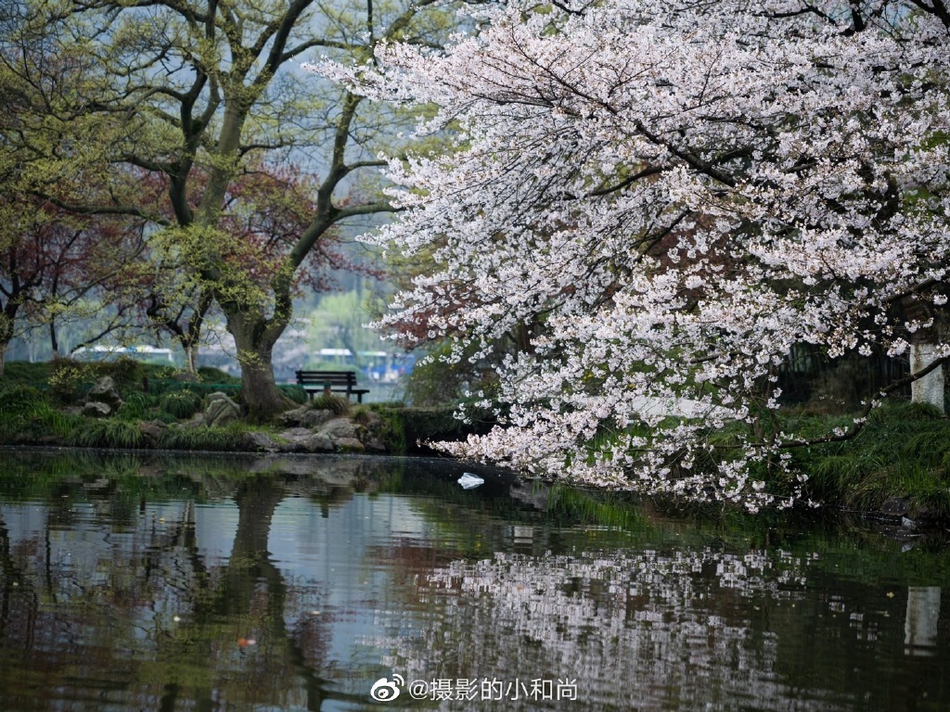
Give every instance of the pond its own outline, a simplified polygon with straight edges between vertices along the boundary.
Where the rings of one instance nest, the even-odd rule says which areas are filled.
[[[7,451],[0,453],[0,705],[2,710],[747,710],[950,710],[950,564],[945,540],[824,518],[726,517],[692,522],[590,493],[520,483],[504,473],[475,469],[486,482],[470,490],[460,487],[461,465],[439,460],[350,457],[253,458]]]

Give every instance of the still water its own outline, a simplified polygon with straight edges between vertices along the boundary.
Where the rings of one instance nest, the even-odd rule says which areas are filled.
[[[950,563],[945,541],[931,537],[891,536],[860,523],[728,517],[696,522],[574,491],[519,484],[503,474],[479,470],[486,484],[466,491],[457,482],[463,468],[447,462],[380,458],[189,458],[0,451],[0,710],[798,710],[950,710]]]

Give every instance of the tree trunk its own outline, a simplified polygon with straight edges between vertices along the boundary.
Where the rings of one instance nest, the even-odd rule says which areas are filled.
[[[5,341],[0,341],[0,377],[3,377],[4,373],[5,362],[5,358],[8,346],[8,342],[4,340]]]
[[[258,422],[268,422],[285,409],[285,402],[277,387],[272,365],[272,350],[283,329],[268,328],[265,318],[242,312],[230,312],[226,309],[227,324],[230,332],[234,338],[237,350],[237,357],[242,373],[242,392],[251,420]]]
[[[187,373],[193,374],[197,374],[198,370],[198,346],[196,345],[183,345],[185,360],[185,369]]]
[[[927,403],[937,408],[941,413],[945,413],[944,398],[944,378],[943,367],[938,367],[927,375],[912,383],[912,402]],[[910,371],[915,373],[927,367],[936,359],[936,346],[931,343],[912,343],[910,349]]]

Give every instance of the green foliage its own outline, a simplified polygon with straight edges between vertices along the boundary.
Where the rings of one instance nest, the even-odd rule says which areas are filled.
[[[105,361],[88,364],[91,376],[96,379],[108,376],[112,378],[121,394],[131,390],[142,390],[147,373],[145,364],[127,357],[121,357],[113,361]]]
[[[119,408],[116,414],[118,418],[129,421],[134,420],[150,420],[153,414],[157,400],[153,397],[141,392],[132,392],[127,395],[123,403]]]
[[[309,395],[302,387],[295,385],[280,385],[278,388],[282,395],[286,397],[295,403],[300,404],[305,404],[309,402]]]
[[[406,452],[406,437],[402,414],[403,410],[382,404],[370,404],[365,406],[359,406],[351,416],[356,422],[367,427],[372,427],[372,431],[385,447],[387,452],[393,454]]]
[[[161,411],[172,416],[176,419],[186,419],[192,417],[201,407],[201,397],[190,389],[173,392],[169,392],[161,396],[159,404]]]
[[[184,427],[173,424],[164,431],[159,442],[159,447],[177,450],[202,451],[240,451],[245,450],[245,440],[246,426],[236,423],[224,428]]]
[[[50,393],[55,400],[61,403],[68,404],[77,403],[94,380],[93,369],[94,365],[66,360],[59,360],[54,362],[49,378]]]
[[[15,384],[30,385],[38,387],[47,384],[54,367],[54,362],[45,362],[34,363],[23,361],[9,361],[4,364],[4,373],[0,381],[4,384]]]
[[[494,421],[490,413],[473,413],[473,423],[467,423],[455,417],[456,408],[447,406],[426,408],[409,407],[399,410],[403,422],[404,436],[407,448],[412,451],[421,442],[446,440],[450,441],[463,440],[471,433],[483,433],[490,429]]]
[[[316,395],[312,403],[312,408],[316,410],[328,410],[337,415],[345,415],[350,412],[351,405],[349,401],[344,397],[332,394],[328,395],[324,394]]]
[[[889,405],[873,411],[864,430],[851,440],[793,450],[795,465],[808,475],[807,494],[817,500],[865,511],[878,509],[886,500],[895,498],[907,501],[911,511],[922,517],[950,516],[950,421],[929,405],[916,403]],[[815,418],[815,431],[823,422],[825,430],[839,423],[840,419]]]
[[[212,367],[200,367],[198,370],[198,375],[203,383],[219,383],[240,384],[241,379],[232,376],[220,369]]]
[[[423,407],[432,407],[458,402],[463,396],[467,383],[473,390],[484,389],[492,385],[470,364],[466,360],[456,363],[448,363],[441,358],[448,355],[451,350],[451,344],[445,344],[434,352],[431,359],[416,363],[406,385],[405,392],[406,399],[414,406]]]
[[[43,394],[36,387],[16,383],[8,384],[3,382],[0,386],[0,413],[12,413],[21,412],[44,400]]]
[[[78,428],[70,432],[66,439],[67,444],[79,447],[114,448],[126,449],[142,447],[144,438],[137,424],[125,420],[110,418],[87,420]]]

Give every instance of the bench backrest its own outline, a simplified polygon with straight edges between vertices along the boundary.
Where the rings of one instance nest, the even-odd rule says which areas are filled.
[[[349,371],[315,371],[297,370],[296,375],[297,383],[303,385],[321,385],[328,383],[334,386],[356,386],[356,376],[355,372]]]

